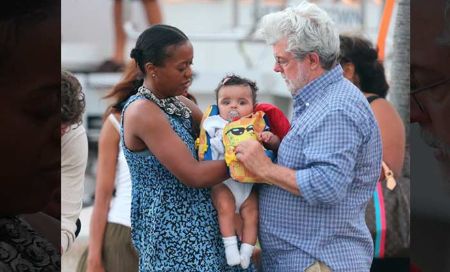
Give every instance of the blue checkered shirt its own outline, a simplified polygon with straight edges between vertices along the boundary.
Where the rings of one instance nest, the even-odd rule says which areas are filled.
[[[382,150],[379,130],[374,116],[366,99],[360,90],[343,77],[342,67],[339,65],[307,85],[294,96],[294,111],[290,131],[282,141],[278,152],[278,164],[296,170],[297,183],[300,190],[300,196],[295,195],[276,186],[261,185],[259,192],[260,214],[260,231],[259,236],[262,248],[263,271],[276,272],[303,271],[317,260],[322,261],[334,271],[357,272],[369,271],[373,255],[373,242],[369,231],[365,223],[365,212],[366,206],[374,191],[381,169]]]

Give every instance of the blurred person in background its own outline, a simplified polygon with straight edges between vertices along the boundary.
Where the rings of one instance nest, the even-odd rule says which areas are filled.
[[[62,254],[68,251],[72,245],[76,237],[76,231],[82,226],[77,224],[82,206],[82,200],[84,192],[84,180],[88,154],[88,143],[85,129],[82,124],[82,115],[85,109],[85,99],[81,84],[74,75],[67,71],[61,71],[61,244]]]
[[[60,271],[59,241],[60,233],[59,221],[40,213],[49,203],[54,192],[58,190],[60,185],[60,139],[59,135],[60,49],[60,1],[53,0],[33,1],[1,1],[0,7],[0,98],[4,102],[0,119],[1,130],[0,137],[0,150],[3,155],[0,187],[0,271]]]
[[[114,37],[114,52],[112,58],[105,61],[98,67],[97,72],[118,72],[123,70],[125,66],[126,59],[125,58],[126,38],[126,34],[123,27],[124,23],[123,19],[124,1],[130,1],[128,0],[111,0],[114,1],[113,6]],[[162,14],[161,7],[159,1],[161,0],[141,0],[144,8],[149,25],[152,25],[162,23]]]
[[[401,177],[405,154],[405,127],[399,114],[392,104],[385,99],[389,89],[382,62],[378,60],[378,53],[369,40],[356,36],[340,35],[340,47],[341,51],[340,60],[341,65],[344,71],[344,76],[351,81],[363,92],[370,104],[380,129],[383,152],[383,160],[389,169],[392,170],[394,178],[398,180]],[[397,256],[395,257],[374,258],[371,269],[372,272],[379,271],[383,272],[392,271],[400,272],[409,270],[409,262],[408,258],[401,258]],[[405,228],[400,230],[404,233],[409,232],[409,221],[405,221],[401,226]],[[366,218],[369,216],[375,216],[373,210],[366,210]],[[379,182],[384,182],[386,178],[382,170],[380,177]],[[400,216],[393,211],[385,211],[393,214],[393,216]],[[394,194],[390,194],[383,197],[394,196]],[[386,243],[391,243],[396,242],[387,240]],[[392,225],[388,227],[398,227]],[[376,234],[374,238],[376,242]]]
[[[412,158],[411,165],[413,180],[418,185],[413,185],[411,236],[412,244],[412,258],[422,271],[450,271],[450,214],[449,210],[450,200],[450,128],[449,124],[450,106],[450,0],[427,1],[419,0],[411,0],[411,68],[410,121],[419,125],[422,140],[431,148],[435,158],[417,164],[423,155],[412,152]],[[440,172],[435,178],[430,172],[436,164]],[[423,172],[424,178],[416,178]],[[424,188],[419,190],[413,188]]]
[[[122,80],[104,97],[113,99],[112,104],[106,110],[98,144],[98,160],[96,173],[97,175],[94,208],[91,218],[88,249],[84,252],[79,262],[77,272],[86,271],[90,272],[99,271],[127,271],[131,272],[138,271],[138,256],[131,239],[131,223],[130,219],[131,203],[131,179],[127,163],[120,145],[120,115],[124,105],[130,96],[134,95],[142,84],[142,77],[138,77],[139,72],[134,61],[127,64]]]

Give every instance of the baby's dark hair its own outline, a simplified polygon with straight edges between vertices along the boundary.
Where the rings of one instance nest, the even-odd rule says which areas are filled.
[[[256,99],[258,88],[255,81],[250,80],[246,78],[238,76],[238,75],[231,74],[226,76],[222,79],[218,85],[215,90],[216,102],[218,105],[218,94],[220,90],[223,86],[231,86],[240,85],[249,86],[252,92],[252,101],[255,106],[256,102]]]

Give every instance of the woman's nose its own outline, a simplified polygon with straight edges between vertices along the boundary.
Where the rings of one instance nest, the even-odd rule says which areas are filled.
[[[193,67],[189,66],[186,71],[185,76],[187,78],[192,80],[193,72],[192,68]]]

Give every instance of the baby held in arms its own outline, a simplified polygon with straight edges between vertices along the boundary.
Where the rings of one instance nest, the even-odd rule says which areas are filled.
[[[276,151],[280,143],[280,138],[269,131],[264,118],[264,112],[260,111],[255,112],[257,85],[252,81],[235,75],[231,75],[224,78],[216,89],[217,108],[210,108],[209,116],[203,118],[201,131],[209,137],[210,159],[215,160],[225,159],[230,169],[231,178],[213,187],[212,192],[213,203],[218,213],[218,219],[225,249],[227,264],[231,266],[240,264],[242,268],[248,268],[251,258],[257,239],[258,215],[258,201],[256,192],[252,189],[255,176],[247,172],[235,157],[234,148],[239,142],[249,139],[254,139],[260,141],[266,149]],[[235,213],[239,213],[242,220],[242,231],[241,246],[239,251],[234,221]],[[205,160],[202,151],[200,147],[200,158]],[[215,110],[217,114],[210,112]],[[233,180],[237,178],[240,182]]]

